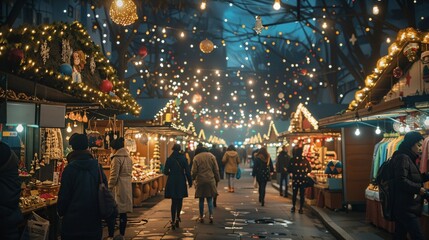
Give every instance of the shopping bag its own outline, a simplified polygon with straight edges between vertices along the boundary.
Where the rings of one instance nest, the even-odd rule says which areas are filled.
[[[241,177],[241,171],[240,167],[238,167],[236,175],[236,179],[240,179]]]
[[[43,218],[34,212],[33,213],[33,218],[27,221],[27,227],[28,235],[30,240],[47,240],[49,235],[49,221]]]

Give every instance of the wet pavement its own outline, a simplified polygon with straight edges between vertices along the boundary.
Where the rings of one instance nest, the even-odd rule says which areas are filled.
[[[189,197],[184,199],[180,227],[174,230],[170,229],[170,199],[164,199],[162,192],[157,196],[143,202],[142,207],[134,208],[134,212],[128,215],[129,224],[126,231],[125,239],[129,240],[150,239],[199,239],[203,240],[220,239],[280,239],[284,240],[291,239],[356,239],[369,240],[390,239],[391,235],[385,231],[377,228],[365,221],[365,212],[341,211],[334,212],[328,209],[305,205],[304,214],[290,213],[291,203],[291,198],[280,197],[277,190],[278,184],[268,184],[264,208],[259,204],[257,190],[253,188],[253,179],[250,175],[250,169],[244,169],[241,180],[235,180],[235,193],[228,193],[227,188],[227,180],[221,180],[218,188],[219,194],[217,202],[217,208],[214,208],[214,224],[209,224],[207,204],[205,204],[206,217],[204,223],[196,222],[199,215],[198,200],[194,198],[194,188],[189,190]],[[103,236],[107,236],[107,229],[105,227]],[[114,235],[118,234],[117,228]]]

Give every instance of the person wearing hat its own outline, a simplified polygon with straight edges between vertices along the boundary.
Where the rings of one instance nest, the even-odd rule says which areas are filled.
[[[166,161],[163,173],[168,176],[165,188],[165,198],[172,198],[171,207],[171,229],[175,230],[175,229],[179,227],[179,223],[181,222],[180,215],[183,203],[183,198],[188,196],[188,192],[186,184],[186,180],[190,188],[192,185],[192,180],[189,167],[187,160],[185,156],[181,151],[181,146],[175,143],[172,149],[173,151]]]
[[[413,240],[423,240],[424,237],[420,221],[423,205],[423,196],[427,190],[423,187],[423,183],[429,180],[428,174],[421,174],[417,165],[417,161],[422,151],[422,143],[424,138],[419,132],[413,131],[406,134],[403,141],[399,146],[397,151],[395,151],[391,159],[393,168],[394,182],[394,202],[395,230],[394,239],[407,239],[407,234],[408,232]]]
[[[69,138],[69,143],[72,147],[73,151],[67,157],[69,163],[64,169],[61,180],[61,184],[58,195],[57,207],[57,211],[62,221],[61,228],[61,240],[76,239],[101,239],[102,235],[102,219],[99,211],[98,192],[98,188],[100,180],[100,173],[98,161],[94,159],[88,150],[88,137],[84,134],[74,134]],[[103,182],[107,185],[107,180],[105,174],[101,170],[101,177]]]
[[[132,160],[129,155],[128,151],[124,146],[124,137],[120,137],[111,141],[112,154],[110,168],[110,175],[108,183],[108,189],[112,192],[118,207],[119,219],[119,231],[120,235],[114,238],[115,239],[124,239],[127,222],[127,213],[131,213],[133,210],[132,187],[132,171],[133,165]],[[107,220],[108,224],[108,233],[109,235],[107,239],[113,239],[117,213],[115,213]]]
[[[21,181],[19,177],[18,170],[19,160],[16,155],[6,143],[0,141],[0,192],[2,196],[0,199],[0,239],[11,240],[20,238],[18,225],[24,220],[19,207],[19,201],[21,190]]]
[[[290,162],[290,157],[288,154],[286,145],[283,145],[282,148],[277,157],[276,166],[276,172],[280,174],[279,191],[280,196],[288,197],[288,172],[287,168]],[[285,189],[284,194],[282,194],[283,190],[283,182],[285,182]]]

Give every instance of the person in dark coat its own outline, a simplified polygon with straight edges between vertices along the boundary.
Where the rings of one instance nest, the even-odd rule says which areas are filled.
[[[411,239],[416,240],[424,239],[424,237],[420,221],[420,217],[422,213],[423,203],[423,196],[426,192],[423,183],[429,180],[428,174],[421,174],[417,165],[416,161],[421,153],[422,149],[423,136],[418,132],[409,132],[404,136],[404,140],[399,146],[398,150],[394,152],[391,160],[393,165],[394,185],[394,204],[395,230],[394,239],[406,239],[407,233],[410,233]]]
[[[259,194],[259,201],[262,207],[265,203],[265,193],[267,182],[271,180],[271,175],[273,174],[274,170],[272,161],[270,156],[265,147],[261,147],[255,157],[255,159],[252,171],[252,176],[256,177],[259,186],[258,190]]]
[[[303,152],[302,146],[296,146],[293,151],[293,158],[290,162],[288,169],[292,176],[292,186],[293,190],[292,201],[292,205],[291,212],[295,212],[295,208],[297,197],[298,189],[300,193],[300,204],[299,213],[303,215],[303,209],[305,198],[305,186],[307,183],[307,177],[308,173],[310,173],[312,169],[310,164],[308,160],[302,156]]]
[[[287,167],[289,166],[290,161],[290,157],[287,152],[287,146],[283,144],[282,149],[277,158],[276,166],[276,170],[280,175],[279,190],[280,196],[288,197],[288,171]],[[285,182],[285,190],[284,194],[282,194],[283,188],[283,182]]]
[[[102,235],[102,219],[99,212],[98,191],[98,187],[100,180],[100,176],[99,163],[91,155],[88,149],[88,139],[86,135],[82,134],[78,134],[69,139],[69,143],[74,151],[78,151],[80,154],[73,154],[70,163],[66,166],[63,172],[58,196],[57,207],[58,214],[62,220],[61,237],[62,240],[75,239],[83,239],[88,240],[101,239]],[[107,179],[102,170],[101,175],[103,183],[107,186]]]
[[[180,217],[180,213],[182,208],[183,202],[183,198],[188,196],[188,192],[186,184],[186,180],[190,188],[192,185],[192,181],[189,166],[185,155],[181,153],[181,146],[178,144],[174,144],[172,153],[167,159],[165,165],[164,171],[163,173],[168,176],[165,189],[165,198],[172,198],[171,209],[171,227],[173,230],[179,227]]]
[[[19,206],[19,201],[21,189],[21,181],[19,177],[18,170],[19,160],[16,155],[6,143],[0,141],[0,191],[1,195],[0,200],[0,239],[11,240],[20,239],[20,233],[17,226],[24,220]]]
[[[220,176],[220,179],[224,179],[224,167],[222,163],[222,159],[223,155],[221,150],[217,148],[217,145],[215,144],[213,144],[211,150],[210,148],[210,153],[212,153],[216,158],[216,160],[218,164]]]

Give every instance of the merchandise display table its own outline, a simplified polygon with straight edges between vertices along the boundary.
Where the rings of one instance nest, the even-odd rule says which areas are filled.
[[[138,181],[133,181],[132,185],[133,191],[133,205],[136,206],[141,206],[141,202],[149,198],[157,195],[164,188],[165,184],[165,176],[162,174],[157,174],[159,175],[155,175],[149,179],[142,181],[136,182]]]
[[[327,184],[315,184],[314,189],[314,193],[316,200],[316,206],[321,207],[326,207],[332,210],[341,209],[342,207],[342,190],[333,190],[329,189]]]

